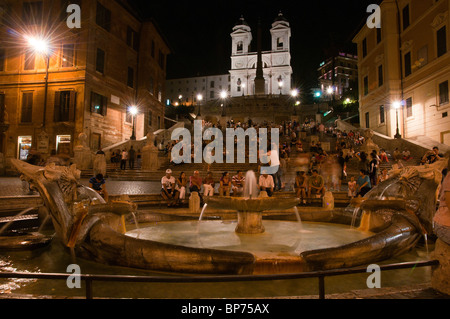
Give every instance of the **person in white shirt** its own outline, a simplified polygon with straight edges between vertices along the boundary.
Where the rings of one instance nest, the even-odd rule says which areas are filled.
[[[179,197],[179,192],[176,190],[175,185],[176,182],[174,177],[170,174],[172,174],[172,170],[167,168],[166,173],[166,174],[161,180],[162,189],[161,192],[162,197],[166,200],[169,201],[168,207],[170,207],[177,204]]]

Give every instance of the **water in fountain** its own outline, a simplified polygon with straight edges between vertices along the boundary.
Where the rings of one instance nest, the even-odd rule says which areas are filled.
[[[355,207],[353,211],[352,219],[351,224],[351,228],[355,228],[355,224],[358,213],[360,210],[360,208],[359,207]]]
[[[300,215],[298,211],[298,210],[297,206],[294,206],[294,210],[297,220],[298,221],[300,226],[300,230],[302,230],[303,226],[302,228],[302,223]]]
[[[202,209],[199,219],[199,221],[201,221],[203,217],[203,215],[207,207],[207,203],[205,203]]]
[[[255,173],[251,170],[250,170],[246,173],[245,177],[245,181],[243,190],[243,194],[244,198],[249,198],[249,199],[253,198],[257,198],[259,193],[257,185],[257,182]]]
[[[138,229],[138,233],[137,237],[138,239],[140,234],[139,230],[139,227],[137,219],[136,212],[132,212],[131,214],[132,214],[136,229],[137,231]]]
[[[0,230],[0,236],[6,231],[13,222],[18,221],[16,220],[12,220],[4,225]],[[36,209],[37,208],[33,207],[24,210],[16,215],[15,216],[16,218],[21,216],[27,213]]]

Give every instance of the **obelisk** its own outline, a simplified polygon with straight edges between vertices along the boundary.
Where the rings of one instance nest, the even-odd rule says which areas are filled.
[[[255,94],[256,96],[261,95],[265,95],[265,81],[263,73],[262,51],[262,41],[261,26],[261,22],[259,19],[258,23],[257,38],[257,67],[255,81]]]

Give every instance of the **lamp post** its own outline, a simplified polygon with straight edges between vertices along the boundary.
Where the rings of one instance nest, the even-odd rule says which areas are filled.
[[[225,91],[221,91],[220,96],[220,97],[222,101],[222,116],[226,116],[226,112],[225,109],[226,105],[224,104],[226,104],[226,100],[228,96],[228,93]]]
[[[396,110],[396,133],[394,137],[394,138],[399,139],[402,137],[399,131],[399,114],[398,112],[401,106],[401,102],[397,101],[392,104],[393,106]]]
[[[45,84],[44,91],[43,119],[42,126],[45,132],[46,118],[48,88],[49,70],[50,56],[51,52],[49,43],[44,39],[37,37],[25,37],[29,45],[35,53],[43,55],[45,60],[46,66]]]
[[[136,116],[138,112],[138,110],[136,106],[130,106],[128,110],[129,112],[132,116],[132,122],[133,120],[132,129],[132,134],[130,138],[130,140],[136,140]]]
[[[203,99],[203,95],[202,94],[198,94],[197,97],[198,106],[198,110],[197,117],[200,117],[201,115],[201,103]]]
[[[278,78],[278,84],[280,92],[280,97],[282,94],[282,92],[283,82],[281,74]]]

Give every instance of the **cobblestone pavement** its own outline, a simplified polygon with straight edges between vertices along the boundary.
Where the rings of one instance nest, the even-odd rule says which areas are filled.
[[[143,181],[108,181],[108,179],[106,184],[108,192],[112,195],[125,194],[131,195],[132,194],[152,194],[159,193],[161,186],[159,182]],[[32,195],[34,194],[29,192],[28,183],[22,181],[16,177],[4,177],[0,179],[0,196],[23,196]],[[89,183],[88,179],[82,179],[80,182],[88,187]]]

